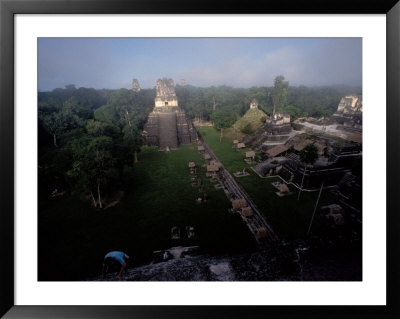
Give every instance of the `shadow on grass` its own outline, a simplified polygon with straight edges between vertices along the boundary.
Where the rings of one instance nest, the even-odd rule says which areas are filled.
[[[205,176],[205,168],[201,167],[203,163],[200,155],[192,145],[184,145],[179,150],[168,153],[160,152],[154,148],[144,148],[139,155],[139,161],[132,172],[126,176],[124,188],[125,194],[120,204],[106,210],[98,210],[69,193],[56,198],[40,197],[38,216],[39,252],[38,276],[40,281],[84,280],[100,274],[104,255],[110,250],[121,250],[131,256],[131,267],[151,260],[152,251],[180,245],[200,245],[204,252],[231,253],[254,250],[254,242],[247,228],[239,216],[227,213],[230,203],[222,190],[216,190],[213,185]],[[198,188],[191,186],[188,165],[188,161],[195,161],[200,167],[199,175],[203,180],[203,187],[208,197],[208,202],[196,205],[195,201],[199,194]],[[172,226],[179,226],[181,230],[181,240],[170,240]],[[187,239],[184,228],[189,225],[195,227],[196,239]]]

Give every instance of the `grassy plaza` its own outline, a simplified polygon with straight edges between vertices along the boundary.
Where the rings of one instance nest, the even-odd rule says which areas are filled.
[[[177,150],[168,153],[159,151],[155,148],[144,148],[139,154],[139,161],[128,178],[130,184],[124,191],[124,195],[119,204],[105,210],[97,210],[69,193],[56,198],[49,198],[39,207],[39,242],[40,268],[39,279],[44,280],[54,280],[53,278],[68,280],[80,278],[100,271],[103,257],[106,252],[112,250],[122,250],[132,257],[133,264],[150,261],[153,251],[181,245],[198,245],[207,252],[229,252],[246,251],[253,248],[253,240],[246,226],[238,215],[229,214],[230,203],[222,189],[215,188],[205,175],[204,162],[197,150],[196,144],[182,146]],[[200,204],[196,203],[199,193],[198,188],[191,185],[188,164],[189,160],[196,162],[199,170],[198,175],[202,180],[203,191],[207,193],[207,201]],[[181,240],[171,240],[171,229],[174,225],[181,228]],[[185,226],[194,226],[196,239],[186,239],[185,233]],[[74,260],[65,262],[66,255]]]

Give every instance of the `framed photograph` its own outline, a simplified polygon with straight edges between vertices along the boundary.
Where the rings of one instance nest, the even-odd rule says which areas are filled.
[[[399,27],[400,5],[394,0],[383,3],[351,1],[342,7],[336,0],[317,4],[312,1],[247,5],[204,3],[197,7],[185,2],[129,1],[1,1],[0,181],[0,237],[4,243],[0,265],[0,314],[6,318],[30,317],[201,318],[207,316],[238,318],[250,316],[347,318],[357,316],[391,318],[400,315],[397,292],[399,260],[396,251],[399,225],[396,180],[398,176],[399,92]]]

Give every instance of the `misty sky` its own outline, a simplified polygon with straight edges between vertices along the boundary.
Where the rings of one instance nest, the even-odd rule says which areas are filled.
[[[224,85],[247,88],[253,86],[272,86],[274,78],[278,75],[283,75],[291,86],[305,85],[309,86],[336,85],[340,84],[362,86],[362,38],[357,38],[39,38],[38,43],[38,71],[39,77],[38,90],[43,91],[61,88],[68,84],[74,84],[78,87],[118,89],[119,88],[130,88],[132,79],[137,78],[142,88],[154,88],[157,79],[164,77],[172,78],[177,83],[183,78],[188,84],[201,87]]]

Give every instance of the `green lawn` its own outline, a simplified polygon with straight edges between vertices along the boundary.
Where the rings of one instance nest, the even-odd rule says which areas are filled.
[[[216,190],[213,185],[205,176],[205,168],[200,166],[204,163],[195,145],[186,145],[177,150],[169,153],[161,152],[154,148],[144,148],[139,155],[139,161],[128,179],[130,183],[120,204],[106,210],[97,210],[70,194],[55,198],[39,201],[39,280],[80,280],[88,276],[98,275],[101,269],[102,258],[109,250],[122,250],[132,257],[134,264],[145,262],[151,257],[152,251],[179,245],[199,245],[208,252],[228,252],[247,251],[254,248],[254,243],[249,231],[239,216],[228,213],[230,203],[222,190]],[[195,201],[199,194],[198,188],[191,186],[188,165],[188,161],[195,161],[200,167],[199,176],[203,177],[203,187],[208,196],[208,202],[199,205]],[[178,241],[170,240],[170,229],[174,226],[180,226],[182,239]],[[184,239],[186,225],[194,226],[198,239]]]
[[[231,174],[246,167],[250,175],[245,177],[234,178],[242,186],[266,217],[266,218],[281,237],[293,239],[301,237],[306,234],[313,211],[316,200],[318,196],[318,192],[302,192],[299,202],[297,199],[297,187],[289,186],[290,190],[295,193],[285,197],[279,197],[274,193],[277,191],[270,183],[281,179],[276,177],[270,178],[260,178],[255,172],[250,169],[251,166],[244,161],[245,153],[247,149],[239,152],[232,148],[232,141],[223,137],[220,143],[220,134],[214,127],[200,127],[198,129],[208,144],[213,150],[217,157],[221,160],[225,167]],[[323,190],[318,207],[336,202],[336,198],[327,190]],[[314,226],[319,227],[316,223]]]

